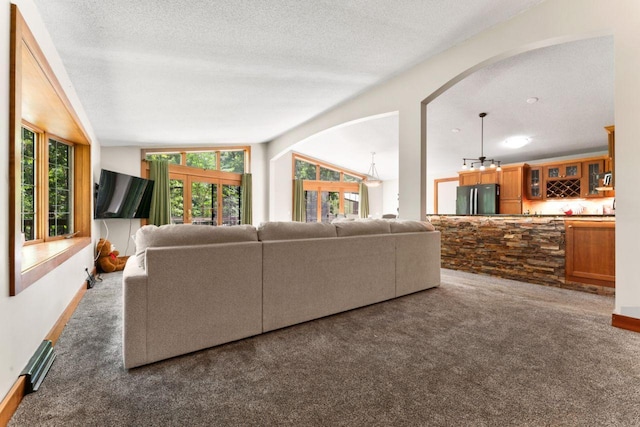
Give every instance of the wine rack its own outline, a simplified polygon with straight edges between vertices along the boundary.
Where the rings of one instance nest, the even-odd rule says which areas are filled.
[[[548,181],[546,187],[546,198],[550,199],[557,198],[561,198],[580,197],[581,192],[580,183],[580,179],[567,179],[565,180]]]

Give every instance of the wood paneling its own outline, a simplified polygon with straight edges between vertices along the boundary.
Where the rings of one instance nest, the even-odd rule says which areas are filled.
[[[10,295],[16,295],[69,257],[90,243],[92,214],[91,151],[89,138],[69,100],[35,39],[22,17],[16,5],[11,4],[10,86],[9,179],[9,262]],[[51,242],[44,242],[46,235],[36,236],[42,247],[35,251],[36,258],[32,258],[24,264],[20,222],[21,166],[21,129],[23,122],[28,122],[36,128],[44,146],[50,134],[74,144],[74,235],[86,238],[72,240],[71,249],[50,256]],[[40,212],[46,212],[47,194],[41,191],[38,207]],[[41,164],[39,181],[46,190],[46,168]],[[46,214],[37,218],[40,231],[47,229]],[[36,257],[43,254],[43,258]]]

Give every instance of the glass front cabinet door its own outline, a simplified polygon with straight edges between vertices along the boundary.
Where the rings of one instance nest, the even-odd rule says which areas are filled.
[[[545,172],[545,178],[547,181],[565,179],[581,179],[581,163],[576,163],[559,164],[555,165],[545,166],[544,170]]]
[[[603,197],[604,194],[597,189],[602,186],[604,171],[604,160],[593,160],[595,161],[584,162],[583,165],[584,175],[582,179],[582,197]]]
[[[542,167],[530,167],[528,170],[528,193],[529,199],[542,199]]]

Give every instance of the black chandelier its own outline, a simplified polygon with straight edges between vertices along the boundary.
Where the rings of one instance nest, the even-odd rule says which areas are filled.
[[[495,169],[497,171],[501,171],[500,161],[496,161],[493,159],[488,159],[484,156],[483,151],[483,125],[484,117],[488,114],[483,112],[478,115],[481,119],[481,152],[480,157],[476,158],[463,158],[463,162],[462,169],[466,170],[469,164],[469,170],[473,171],[478,164],[480,172],[486,169],[485,163],[489,163],[489,167]]]

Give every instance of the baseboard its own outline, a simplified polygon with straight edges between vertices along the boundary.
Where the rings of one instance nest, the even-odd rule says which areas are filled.
[[[635,318],[617,314],[612,314],[612,326],[636,332],[640,332],[640,319]]]
[[[25,393],[26,386],[26,380],[24,376],[20,376],[5,398],[0,404],[0,426],[5,427],[9,422],[11,418],[16,411]]]
[[[11,418],[17,409],[25,394],[26,386],[26,381],[24,376],[20,376],[6,396],[0,403],[0,427],[5,427],[9,422]],[[55,345],[62,332],[87,290],[87,282],[85,281],[52,328],[44,339],[49,340]],[[95,274],[95,267],[92,273]]]
[[[54,347],[64,328],[73,314],[78,305],[82,299],[88,288],[88,284],[86,280],[78,291],[58,320],[44,339],[47,340],[51,340]],[[95,275],[95,267],[91,273]]]

